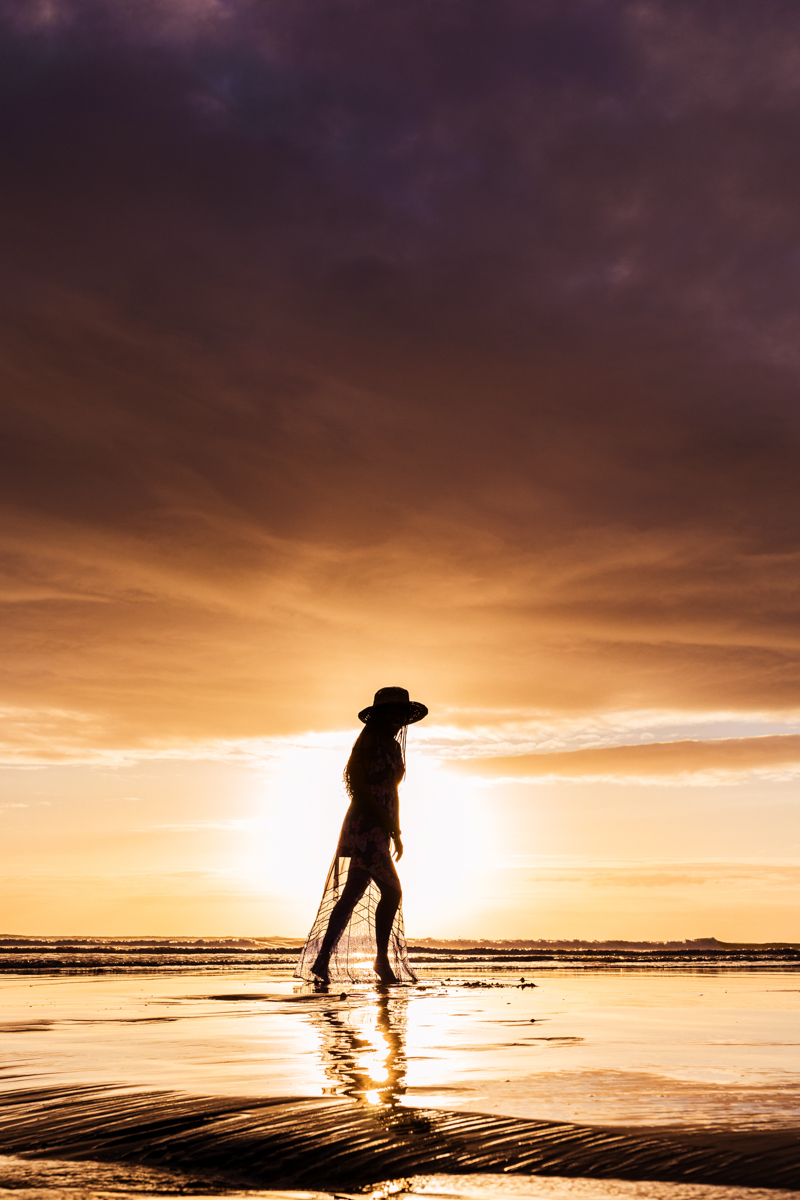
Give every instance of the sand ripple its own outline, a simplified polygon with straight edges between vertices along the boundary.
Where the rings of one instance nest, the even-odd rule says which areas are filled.
[[[172,1092],[133,1092],[122,1089],[74,1087],[7,1092],[3,1102],[0,1147],[3,1153],[49,1158],[125,1162],[225,1176],[235,1186],[359,1189],[377,1180],[431,1173],[467,1174],[478,1173],[535,1174],[798,1189],[800,1185],[800,1141],[795,1133],[780,1130],[750,1131],[593,1127],[418,1108],[370,1109],[346,1098],[278,1099],[191,1096]]]

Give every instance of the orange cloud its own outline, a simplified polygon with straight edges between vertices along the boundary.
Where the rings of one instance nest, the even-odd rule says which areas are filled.
[[[785,66],[800,20],[781,6],[777,25],[740,2],[728,19],[666,5],[492,5],[491,18],[469,6],[448,18],[421,0],[393,8],[368,0],[346,15],[339,4],[291,5],[54,3],[21,18],[18,3],[0,0],[10,62],[0,100],[14,134],[4,169],[3,223],[8,274],[0,336],[0,598],[5,636],[0,702],[18,715],[6,741],[66,753],[343,728],[376,687],[391,679],[409,685],[436,708],[516,708],[553,716],[660,708],[783,711],[800,706],[796,248],[800,241],[795,188],[785,166],[796,140],[781,116],[797,105],[794,73]]]
[[[545,777],[591,780],[635,780],[648,781],[707,775],[738,776],[761,772],[785,774],[787,769],[794,773],[800,770],[800,735],[767,736],[745,738],[726,738],[707,741],[687,740],[581,749],[572,751],[470,759],[454,765],[481,777],[515,780],[533,780]]]

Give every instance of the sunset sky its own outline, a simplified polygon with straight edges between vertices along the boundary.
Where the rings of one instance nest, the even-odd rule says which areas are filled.
[[[406,927],[411,936],[800,940],[800,390],[800,8],[791,0],[23,0],[0,0],[3,289],[0,580],[3,607],[0,927],[8,933],[306,934],[346,805],[340,776],[363,708],[381,685],[404,685],[431,713],[409,732],[409,776],[402,790]]]

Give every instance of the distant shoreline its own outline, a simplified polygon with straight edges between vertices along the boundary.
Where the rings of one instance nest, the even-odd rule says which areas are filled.
[[[509,940],[424,938],[409,941],[410,958],[419,974],[437,975],[454,970],[474,975],[544,969],[593,969],[635,967],[706,969],[800,967],[800,943],[724,943],[712,938],[675,942]],[[0,974],[39,974],[56,972],[107,973],[115,971],[229,969],[266,971],[293,966],[302,943],[302,939],[270,937],[135,937],[35,936],[0,934]]]
[[[741,950],[800,949],[800,943],[780,941],[754,942],[726,942],[713,937],[681,940],[567,939],[519,938],[515,939],[408,937],[409,946],[458,950],[464,947],[538,949],[638,949],[695,951],[702,950]],[[305,940],[301,937],[230,935],[102,935],[80,934],[64,935],[0,933],[0,951],[18,945],[108,944],[112,943],[126,946],[156,944],[226,946],[277,948],[302,946]]]

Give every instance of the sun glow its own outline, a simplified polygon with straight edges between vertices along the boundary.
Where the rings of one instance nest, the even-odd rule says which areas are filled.
[[[347,751],[342,747],[288,746],[266,765],[261,816],[255,825],[242,854],[240,869],[242,878],[253,891],[269,896],[282,895],[296,915],[299,928],[310,920],[314,903],[319,899],[347,803],[342,777]]]
[[[300,930],[310,923],[318,902],[348,802],[341,775],[349,752],[348,735],[337,735],[323,746],[290,746],[266,766],[262,815],[249,828],[238,866],[241,883],[257,894],[283,897]],[[418,753],[409,745],[409,776],[400,788],[400,808],[405,852],[398,868],[404,890],[406,926],[421,937],[426,930],[460,927],[477,907],[478,883],[492,836],[485,799],[486,791]]]
[[[430,759],[413,756],[413,749],[409,757],[408,778],[401,788],[401,819],[405,848],[399,871],[403,883],[406,926],[412,935],[423,936],[434,930],[455,933],[466,931],[480,906],[481,881],[494,841],[494,832],[486,799],[488,793],[466,777],[458,776]]]

